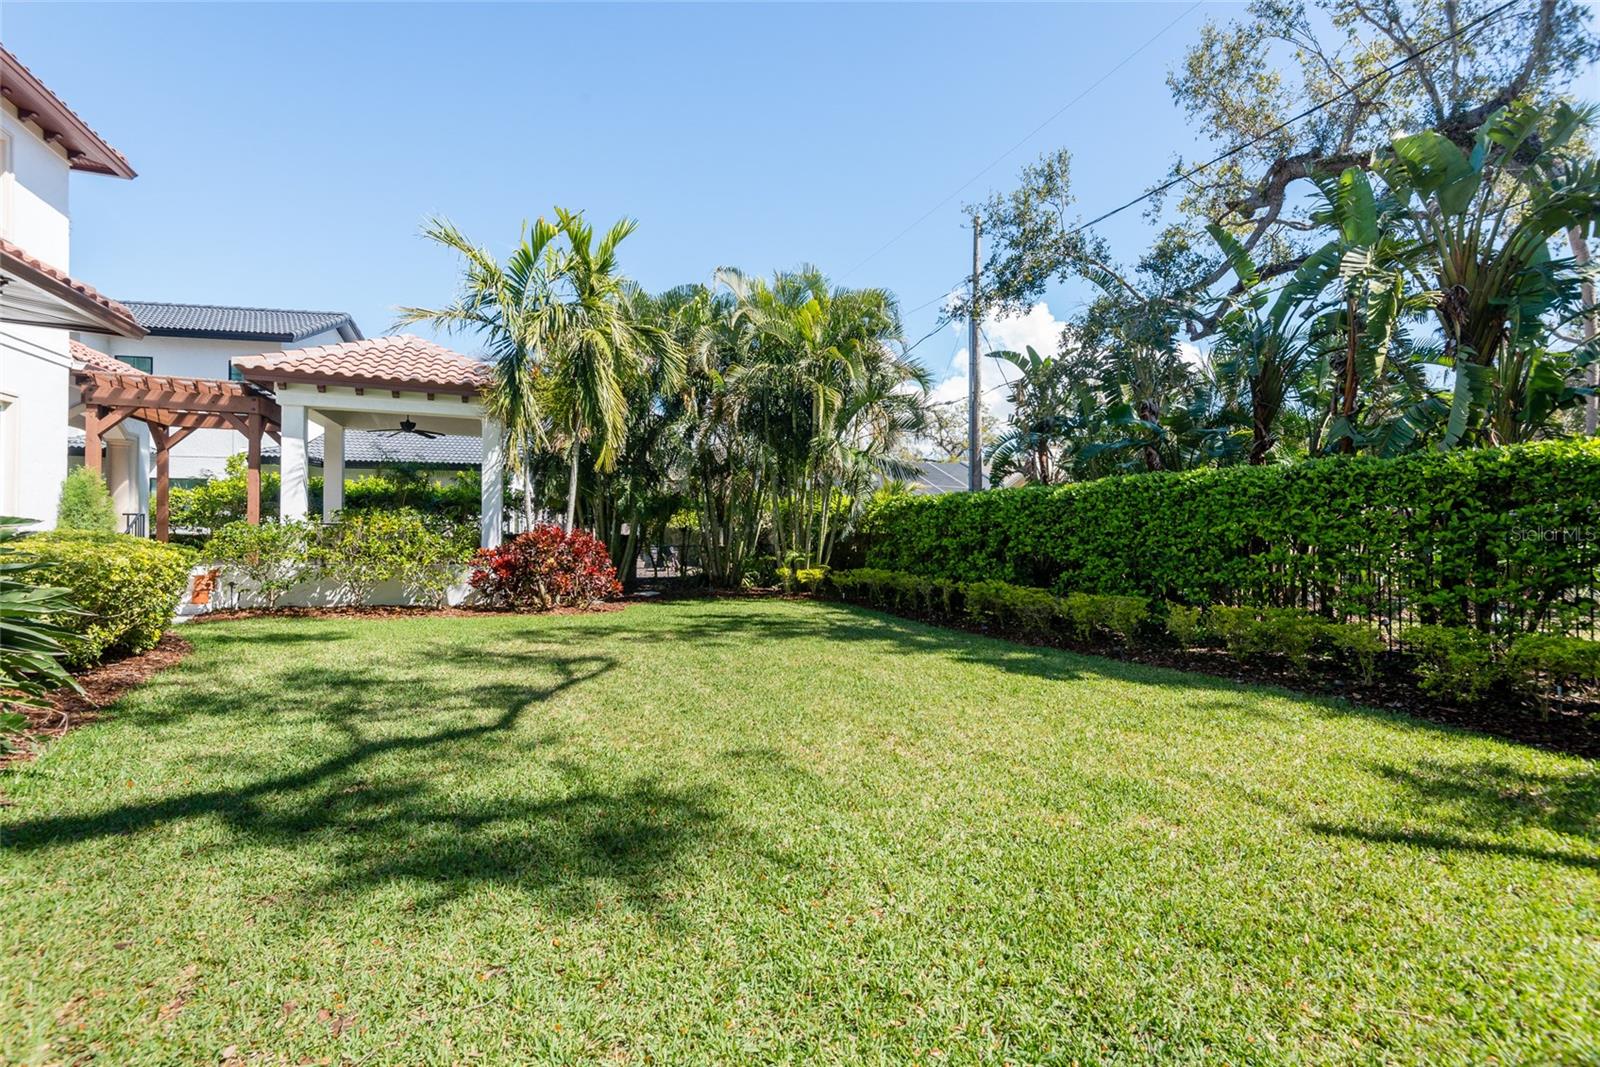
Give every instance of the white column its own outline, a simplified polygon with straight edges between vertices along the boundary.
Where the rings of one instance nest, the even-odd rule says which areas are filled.
[[[325,522],[332,521],[343,505],[344,473],[344,427],[330,420],[325,423],[323,438],[323,457],[324,484],[323,491],[323,518]]]
[[[130,419],[123,422],[129,429],[130,435],[134,442],[134,449],[132,473],[136,497],[135,509],[142,514],[148,515],[150,510],[150,497],[152,469],[152,444],[146,423],[136,422]]]
[[[105,472],[107,483],[117,515],[117,529],[120,533],[124,527],[124,515],[138,511],[138,494],[135,482],[135,442],[124,435],[107,436]]]
[[[281,433],[280,464],[281,479],[280,500],[280,520],[285,521],[304,520],[308,513],[308,464],[306,447],[308,426],[307,409],[302,405],[282,404],[281,409]]]
[[[505,459],[505,436],[503,427],[498,420],[486,417],[482,425],[480,544],[486,548],[498,546],[502,541],[503,482]]]

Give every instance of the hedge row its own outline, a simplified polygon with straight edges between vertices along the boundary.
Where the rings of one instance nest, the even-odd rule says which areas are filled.
[[[51,620],[74,633],[65,662],[74,669],[92,666],[110,654],[136,654],[153,648],[169,625],[186,589],[193,554],[184,548],[133,536],[77,531],[56,531],[29,535],[7,545],[5,551],[18,553],[41,561],[40,581],[70,590],[69,600],[82,612]]]
[[[960,581],[998,580],[1025,586],[1136,596],[1196,605],[1241,604],[1306,608],[1336,619],[1375,622],[1391,633],[1412,624],[1439,624],[1499,632],[1593,633],[1600,532],[1600,440],[1574,440],[1505,448],[1422,454],[1391,460],[1362,457],[1330,459],[1279,467],[1248,467],[1111,477],[1090,482],[894,500],[874,513],[863,526],[866,566]]]
[[[871,568],[830,572],[822,588],[839,599],[954,623],[976,624],[1000,633],[1047,642],[1065,640],[1080,646],[1165,644],[1185,649],[1222,648],[1244,664],[1274,658],[1303,673],[1317,660],[1372,681],[1384,657],[1409,672],[1420,690],[1443,699],[1474,704],[1498,689],[1543,701],[1566,686],[1600,683],[1600,641],[1541,634],[1497,638],[1472,628],[1417,625],[1404,633],[1401,652],[1389,652],[1378,629],[1368,624],[1333,622],[1300,608],[1216,605],[1204,608],[1129,596],[1075,592],[1060,597],[1046,590],[991,580],[963,582]]]

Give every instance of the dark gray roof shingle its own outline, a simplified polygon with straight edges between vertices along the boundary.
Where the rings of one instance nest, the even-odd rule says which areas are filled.
[[[349,314],[341,312],[296,310],[136,301],[123,301],[138,323],[151,335],[280,342],[297,342],[328,331],[339,330],[349,340],[358,340],[363,336]]]
[[[444,435],[430,440],[411,434],[391,434],[386,431],[366,431],[346,430],[345,435],[345,465],[368,465],[405,463],[449,467],[475,467],[481,463],[482,446],[480,437],[464,435]],[[307,442],[308,460],[316,465],[323,462],[323,438],[319,436]],[[281,456],[278,447],[263,447],[262,456],[265,462],[278,463]]]
[[[911,481],[912,492],[918,495],[939,495],[950,492],[965,492],[968,488],[968,464],[960,462],[924,461],[921,465],[921,474]]]

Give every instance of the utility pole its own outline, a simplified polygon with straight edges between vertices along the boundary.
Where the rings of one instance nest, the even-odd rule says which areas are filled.
[[[981,218],[975,213],[972,218],[973,232],[971,294],[969,310],[969,392],[968,439],[969,492],[984,489],[981,440],[981,367],[978,349]]]

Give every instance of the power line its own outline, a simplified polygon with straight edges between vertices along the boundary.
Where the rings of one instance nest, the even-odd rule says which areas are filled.
[[[1401,68],[1427,55],[1450,41],[1480,27],[1516,5],[1520,0],[1508,0],[1501,5],[1422,48],[1361,79],[1330,97],[1300,112],[1258,135],[1234,146],[1208,161],[1182,172],[1153,189],[1066,232],[1063,236],[1073,236],[1187,180],[1194,175],[1238,154],[1280,132],[1295,123],[1362,89],[1373,81],[1390,76]]]
[[[1204,4],[1205,0],[1198,0],[1180,14],[1047,118],[1015,144],[998,156],[902,230],[842,274],[841,281],[857,271],[919,226],[963,191],[1013,153],[1153,44],[1175,25]]]

